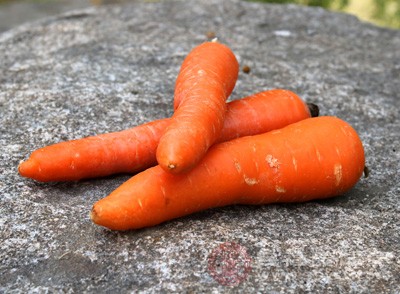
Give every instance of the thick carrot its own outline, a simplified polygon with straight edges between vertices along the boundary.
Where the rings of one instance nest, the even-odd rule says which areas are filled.
[[[117,173],[134,173],[156,165],[156,150],[159,140],[169,123],[170,119],[162,119],[123,131],[95,136],[59,143],[41,148],[33,152],[28,159],[19,165],[19,172],[22,176],[44,182],[53,181],[66,181],[105,176]],[[307,106],[300,97],[288,90],[276,89],[262,92],[237,100],[228,103],[226,117],[221,135],[217,142],[227,141],[237,137],[257,134],[283,127],[291,123],[310,117],[310,112]]]
[[[239,68],[237,60],[231,50],[226,46],[217,42],[206,42],[193,49],[184,60],[176,82],[174,98],[175,110],[170,123],[159,142],[156,155],[159,165],[169,172],[178,173],[186,171],[193,167],[204,155],[208,149],[219,137],[222,129],[226,113],[226,100],[233,89],[237,79]]]
[[[156,166],[136,175],[122,185],[108,196],[94,204],[90,215],[94,223],[116,230],[136,229],[154,225],[201,210],[234,204],[265,204],[279,202],[300,202],[336,196],[341,194],[353,187],[362,175],[365,163],[363,146],[355,130],[347,123],[335,117],[320,117],[307,119],[290,125],[284,128],[259,135],[243,137],[213,146],[197,166],[187,173],[174,175],[163,170],[160,166]]]

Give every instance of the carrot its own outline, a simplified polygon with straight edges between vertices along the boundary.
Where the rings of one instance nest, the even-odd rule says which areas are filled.
[[[240,138],[213,146],[197,166],[187,173],[175,175],[164,171],[160,166],[156,166],[134,176],[106,197],[94,204],[91,213],[91,218],[94,223],[115,230],[136,229],[159,224],[165,221],[206,209],[234,204],[246,204],[255,205],[282,202],[300,202],[337,196],[351,189],[362,175],[365,163],[363,146],[355,130],[347,123],[335,117],[320,117],[303,120],[281,129],[258,135]]]
[[[219,137],[222,129],[226,113],[226,100],[232,91],[237,80],[239,68],[237,60],[231,50],[226,46],[217,42],[205,42],[192,50],[185,59],[183,63],[177,78],[174,96],[175,111],[170,124],[161,138],[158,145],[156,155],[159,165],[169,172],[178,173],[186,171],[193,167],[204,155],[208,149]]]
[[[221,134],[215,143],[219,143],[245,136],[254,135],[264,133],[273,130],[281,128],[295,122],[308,118],[319,116],[319,107],[311,103],[306,103],[297,95],[292,91],[281,89],[274,89],[257,93],[247,97],[227,103],[227,112]]]
[[[18,168],[20,175],[43,182],[56,181],[69,181],[106,176],[113,174],[127,172],[136,172],[151,166],[156,165],[156,160],[155,153],[159,138],[169,123],[169,119],[161,119],[126,130],[118,132],[104,134],[81,139],[63,142],[44,147],[34,151],[27,160],[21,163]]]
[[[162,119],[126,130],[59,143],[41,148],[33,152],[28,159],[19,165],[19,172],[22,176],[44,182],[55,181],[67,181],[106,176],[117,173],[134,173],[156,165],[156,149],[160,138],[169,124],[170,119]],[[307,107],[301,98],[291,91],[279,89],[275,89],[258,93],[238,100],[227,103],[227,112],[222,132],[217,141],[221,142],[230,140],[234,138],[261,133],[280,128],[294,122],[310,117],[309,107],[313,110],[312,106]],[[314,116],[319,114],[314,112]]]

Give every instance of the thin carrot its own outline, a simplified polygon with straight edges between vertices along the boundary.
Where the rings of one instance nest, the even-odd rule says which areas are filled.
[[[311,103],[306,103],[297,95],[292,91],[281,89],[274,89],[257,93],[247,97],[227,103],[227,111],[222,132],[216,143],[224,142],[236,138],[246,136],[259,134],[284,127],[292,123],[308,118],[319,116],[319,107]]]
[[[38,149],[31,154],[28,160],[21,163],[18,170],[22,176],[45,182],[50,181],[66,181],[105,176],[117,173],[131,173],[140,171],[156,164],[155,154],[159,139],[169,123],[170,119],[162,119],[123,131],[63,142]],[[222,132],[218,142],[223,142],[239,137],[261,133],[280,128],[294,122],[310,117],[310,109],[315,109],[308,105],[294,93],[287,90],[276,89],[262,92],[237,100],[228,103],[228,109]]]
[[[232,91],[237,80],[239,68],[237,60],[231,50],[226,46],[217,42],[205,42],[192,50],[185,59],[177,78],[174,97],[175,110],[170,123],[159,142],[156,155],[158,163],[167,171],[174,173],[178,173],[186,171],[193,167],[204,155],[208,149],[219,137],[222,129],[226,113],[226,100]]]
[[[156,160],[155,153],[159,138],[169,123],[169,119],[162,119],[148,123],[123,131],[93,136],[81,139],[63,142],[44,147],[34,151],[27,160],[21,163],[18,168],[20,175],[42,182],[59,181],[70,181],[83,179],[100,177],[118,173],[129,172],[136,172],[148,167],[156,165]]]
[[[352,188],[362,175],[365,163],[363,146],[355,130],[347,123],[335,117],[321,117],[306,119],[278,130],[259,135],[243,137],[213,146],[197,166],[187,173],[176,175],[166,172],[159,166],[153,167],[131,178],[108,196],[94,204],[91,213],[91,218],[94,223],[115,230],[136,229],[159,224],[165,221],[206,209],[234,204],[265,204],[279,202],[300,202],[340,195]]]
[[[41,148],[33,152],[28,159],[19,165],[19,172],[22,176],[44,182],[55,181],[68,181],[99,177],[119,173],[134,173],[156,165],[156,149],[160,138],[169,124],[170,119],[162,119],[123,131],[100,135],[55,144]],[[287,90],[276,89],[262,92],[237,100],[228,103],[226,117],[221,135],[217,142],[227,141],[234,138],[261,133],[282,127],[294,122],[310,117],[310,112],[306,103],[294,93]]]

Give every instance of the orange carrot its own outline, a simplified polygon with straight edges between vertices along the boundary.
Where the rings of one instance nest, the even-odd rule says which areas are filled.
[[[208,149],[219,137],[222,129],[226,113],[226,100],[233,89],[237,79],[239,67],[235,56],[227,46],[216,42],[206,42],[193,49],[184,60],[176,82],[174,101],[176,109],[172,117],[171,122],[159,142],[156,155],[159,165],[167,171],[178,173],[186,171],[193,167],[204,155]]]
[[[244,136],[254,135],[264,133],[273,130],[281,128],[290,124],[307,118],[319,116],[319,108],[314,104],[310,103],[306,104],[301,98],[292,91],[281,89],[274,89],[272,90],[264,91],[244,98],[227,103],[227,111],[222,132],[216,143],[220,143]]]
[[[41,182],[58,181],[68,181],[105,176],[117,173],[130,172],[136,172],[146,167],[152,166],[156,164],[155,153],[159,138],[169,123],[169,119],[161,119],[123,131],[93,136],[81,139],[63,142],[41,148],[32,152],[28,160],[21,163],[18,168],[19,172],[22,176],[34,179]]]
[[[44,147],[34,151],[26,161],[21,163],[19,167],[19,172],[22,176],[44,182],[53,181],[66,181],[105,176],[117,173],[134,173],[156,165],[156,149],[160,138],[165,129],[169,125],[170,119],[162,119],[123,131],[64,142]],[[221,135],[217,141],[221,142],[244,136],[257,134],[280,128],[297,121],[310,117],[310,112],[307,106],[300,97],[288,90],[276,89],[262,92],[237,100],[228,103],[226,117]]]
[[[280,202],[300,202],[336,196],[342,194],[352,188],[362,175],[365,163],[363,146],[355,130],[347,123],[335,117],[321,117],[307,119],[290,125],[284,128],[259,135],[243,137],[213,146],[197,166],[187,173],[176,175],[166,172],[159,166],[153,167],[131,178],[108,196],[94,204],[90,217],[94,223],[115,230],[136,229],[159,224],[165,221],[206,209],[234,204],[264,204]]]

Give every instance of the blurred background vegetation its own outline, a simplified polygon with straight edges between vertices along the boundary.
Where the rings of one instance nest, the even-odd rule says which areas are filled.
[[[381,26],[400,29],[400,0],[247,0],[268,3],[278,3],[283,4],[292,3],[310,6],[319,6],[330,10],[348,13],[356,15],[360,19]],[[23,22],[38,19],[48,15],[52,15],[74,9],[81,8],[93,5],[104,5],[118,3],[125,3],[135,0],[0,0],[0,32],[8,29]],[[161,0],[144,0],[152,2]]]
[[[255,0],[259,2],[272,3],[293,3],[310,6],[319,6],[328,9],[353,14],[362,20],[371,22],[377,25],[394,28],[400,28],[400,0]]]

